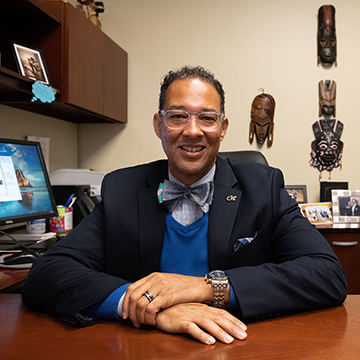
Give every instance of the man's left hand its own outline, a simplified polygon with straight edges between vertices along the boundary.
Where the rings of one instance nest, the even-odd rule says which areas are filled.
[[[246,325],[225,310],[208,306],[204,304],[191,303],[185,304],[178,304],[162,311],[157,314],[156,326],[162,330],[171,333],[187,333],[205,344],[214,344],[217,339],[227,344],[233,343],[234,339],[244,340],[247,338]]]

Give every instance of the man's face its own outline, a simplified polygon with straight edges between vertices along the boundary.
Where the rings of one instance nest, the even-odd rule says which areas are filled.
[[[159,114],[155,114],[153,121],[154,129],[157,135],[161,140],[164,151],[168,159],[170,171],[175,178],[187,185],[192,184],[207,174],[214,164],[220,146],[220,142],[224,139],[228,125],[228,119],[225,118],[220,128],[214,131],[205,131],[199,128],[196,122],[196,118],[193,114],[188,124],[182,130],[177,130],[169,129],[163,122]],[[211,85],[198,79],[189,79],[185,80],[176,80],[170,85],[166,93],[164,105],[164,110],[181,109],[190,112],[214,111],[220,113],[220,98],[215,88]]]

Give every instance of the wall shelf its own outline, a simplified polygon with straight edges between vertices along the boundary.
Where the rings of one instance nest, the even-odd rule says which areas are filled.
[[[78,123],[127,123],[127,53],[70,4],[62,1],[22,0],[3,0],[0,18],[0,49],[1,55],[0,78],[0,104],[6,105],[60,119]],[[12,48],[12,42],[41,50],[44,58],[51,82],[51,86],[57,90],[56,100],[52,103],[30,102],[33,97],[32,90],[32,80],[19,74]]]

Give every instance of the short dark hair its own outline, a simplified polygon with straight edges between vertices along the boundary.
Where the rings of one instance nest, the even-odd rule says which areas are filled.
[[[225,93],[222,85],[215,77],[211,72],[207,70],[200,66],[185,66],[176,71],[169,71],[165,76],[161,84],[160,90],[159,101],[159,111],[163,110],[163,107],[165,100],[166,93],[169,86],[176,80],[199,79],[210,84],[215,88],[219,95],[220,99],[220,110],[222,114],[225,114]]]

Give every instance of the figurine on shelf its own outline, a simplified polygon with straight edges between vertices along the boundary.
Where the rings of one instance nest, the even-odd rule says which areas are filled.
[[[102,1],[86,0],[77,0],[76,8],[82,13],[86,16],[83,6],[84,5],[86,6],[86,10],[88,19],[96,26],[101,29],[101,24],[98,17],[98,14],[104,12],[104,5]]]
[[[81,0],[77,0],[76,7],[77,10],[81,12],[85,17],[86,15],[86,14],[83,8],[83,4],[84,5],[86,1]]]

